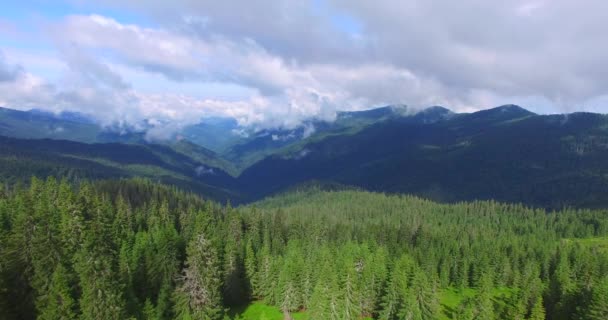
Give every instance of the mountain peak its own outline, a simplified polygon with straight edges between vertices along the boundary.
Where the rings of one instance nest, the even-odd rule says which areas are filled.
[[[432,106],[425,109],[419,111],[412,117],[425,123],[432,123],[447,119],[454,115],[452,111],[444,107],[440,106]]]
[[[338,112],[338,118],[346,118],[369,119],[377,119],[389,117],[393,116],[396,114],[403,114],[407,111],[407,106],[403,105],[389,105],[382,107],[357,111],[342,111]]]
[[[436,105],[438,106],[432,106],[424,109],[419,112],[419,113],[434,114],[452,114],[453,112],[447,108],[440,106]]]
[[[507,112],[512,113],[519,113],[528,115],[532,115],[536,114],[520,106],[513,104],[508,104],[500,106],[493,108],[488,110],[493,110],[505,113]]]
[[[509,104],[489,109],[481,110],[470,114],[471,117],[479,119],[492,119],[496,120],[501,121],[512,119],[522,118],[528,116],[534,115],[536,114],[517,105]]]

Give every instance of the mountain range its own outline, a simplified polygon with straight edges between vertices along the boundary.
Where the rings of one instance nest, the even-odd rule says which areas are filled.
[[[0,174],[9,181],[16,182],[31,174],[32,168],[37,176],[68,176],[74,179],[142,176],[170,183],[222,201],[247,202],[303,184],[340,185],[390,193],[408,193],[443,202],[483,199],[492,199],[550,208],[569,206],[584,207],[608,206],[608,121],[607,115],[588,113],[575,113],[563,115],[539,115],[512,104],[472,113],[456,113],[437,105],[417,112],[400,105],[357,112],[339,112],[334,121],[308,120],[296,128],[258,131],[241,127],[233,119],[215,118],[205,119],[195,125],[184,128],[167,141],[147,141],[145,130],[112,130],[99,125],[89,117],[74,113],[53,114],[36,110],[28,111],[0,109]]]

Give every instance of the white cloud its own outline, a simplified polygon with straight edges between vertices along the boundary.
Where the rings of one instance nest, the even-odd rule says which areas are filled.
[[[108,55],[113,56],[123,62],[148,71],[161,73],[176,80],[180,80],[198,76],[204,67],[203,61],[197,53],[203,53],[207,50],[191,38],[175,34],[162,29],[145,28],[134,25],[121,24],[113,19],[98,15],[75,15],[66,17],[61,23],[53,25],[49,32],[59,47],[76,46],[92,50],[105,51]]]
[[[515,12],[519,15],[524,16],[528,16],[528,17],[532,16],[538,11],[542,9],[545,5],[545,1],[531,1],[529,2],[525,2],[520,4],[515,8]]]
[[[608,48],[602,31],[608,27],[608,22],[603,14],[608,8],[606,2],[597,0],[587,1],[583,4],[566,0],[542,1],[518,0],[498,2],[467,0],[455,2],[411,0],[406,2],[391,0],[381,0],[373,2],[354,0],[331,0],[337,7],[352,14],[362,23],[365,33],[377,50],[378,58],[398,66],[406,66],[418,75],[430,75],[449,90],[442,92],[443,96],[467,101],[466,96],[473,90],[485,90],[504,97],[544,96],[555,104],[572,105],[607,92],[602,84],[608,72],[608,65],[604,61]]]
[[[54,25],[52,34],[58,35],[56,42],[70,70],[71,79],[67,83],[76,84],[71,91],[74,98],[88,98],[79,102],[88,105],[89,113],[102,114],[103,121],[136,121],[153,116],[172,121],[171,125],[161,126],[169,132],[209,114],[235,117],[243,125],[259,128],[274,127],[293,128],[306,118],[333,119],[338,109],[360,109],[408,99],[413,105],[439,104],[435,81],[419,79],[410,71],[383,64],[373,63],[346,65],[325,63],[303,64],[271,53],[253,40],[246,39],[239,42],[221,37],[210,39],[191,37],[161,29],[144,28],[133,25],[124,25],[112,19],[95,15],[87,16],[70,16],[63,22]],[[154,65],[148,72],[164,74],[167,78],[196,81],[204,85],[206,78],[251,87],[255,93],[236,101],[201,99],[171,93],[145,94],[132,89],[110,65],[116,63],[136,68]],[[108,108],[107,103],[92,103],[98,91],[114,99],[112,108]],[[107,49],[112,53],[108,58]],[[104,108],[98,112],[94,108]]]
[[[15,81],[22,75],[23,71],[22,67],[18,65],[12,65],[7,62],[3,52],[0,50],[0,83],[5,82],[11,82]]]
[[[608,111],[597,107],[608,93],[604,84],[608,79],[608,45],[604,40],[608,22],[604,16],[608,5],[598,0],[590,0],[583,5],[567,0],[515,0],[500,2],[465,0],[457,2],[412,0],[408,1],[386,0],[329,0],[321,8],[330,12],[320,12],[314,1],[301,0],[221,1],[119,1],[107,0],[97,5],[132,11],[151,19],[149,24],[122,23],[106,15],[70,15],[45,26],[65,67],[59,82],[37,76],[24,62],[18,77],[9,72],[19,63],[6,64],[0,59],[0,78],[11,79],[0,84],[0,103],[17,108],[44,107],[55,110],[74,109],[94,114],[105,123],[135,124],[147,119],[159,120],[149,132],[150,137],[164,137],[205,115],[232,116],[243,125],[259,129],[273,127],[292,129],[308,118],[333,119],[337,110],[356,110],[396,103],[404,103],[415,108],[441,104],[459,111],[471,111],[504,103],[520,103],[537,111],[549,112],[581,110]],[[206,93],[213,86],[222,86],[235,93],[226,95],[197,94],[197,85]],[[349,17],[358,24],[355,31],[331,19],[339,15]]]

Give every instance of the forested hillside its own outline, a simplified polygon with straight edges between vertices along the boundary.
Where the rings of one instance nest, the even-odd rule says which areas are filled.
[[[138,145],[114,143],[90,144],[61,140],[31,140],[0,137],[0,182],[11,185],[18,182],[27,183],[32,175],[42,178],[51,176],[60,179],[65,178],[72,182],[84,179],[101,179],[135,177],[145,177],[177,186],[183,189],[203,194],[219,201],[238,201],[243,198],[235,190],[234,179],[220,168],[212,165],[221,165],[213,153],[201,147],[182,142],[172,147],[152,144]],[[189,156],[182,153],[187,152]]]
[[[97,178],[142,176],[177,185],[223,201],[230,198],[234,203],[251,202],[311,181],[353,186],[372,191],[414,195],[444,203],[463,201],[486,200],[520,203],[543,208],[558,209],[571,206],[581,208],[603,208],[608,206],[608,177],[608,116],[599,114],[579,113],[560,115],[537,115],[513,104],[471,113],[454,113],[442,107],[433,107],[417,112],[402,106],[392,106],[357,112],[340,112],[333,122],[311,120],[294,129],[266,129],[258,131],[238,127],[236,122],[223,119],[208,120],[184,129],[185,139],[176,139],[155,143],[144,141],[145,132],[123,134],[99,131],[94,141],[108,141],[113,143],[77,143],[53,139],[68,138],[69,134],[47,135],[54,140],[30,140],[0,137],[0,173],[6,182],[28,179],[32,175],[45,176]],[[13,130],[14,127],[52,127],[62,122],[83,125],[72,118],[0,109],[0,126],[14,124],[0,134],[29,137],[29,132],[44,136],[44,130]],[[234,137],[234,131],[246,130],[244,136]],[[212,146],[217,152],[205,148],[200,144]]]
[[[58,115],[52,113],[37,110],[25,111],[21,111],[0,107],[0,135],[22,138],[37,139],[51,138],[54,139],[69,139],[82,142],[95,142],[101,128],[90,119],[75,113],[65,112]]]
[[[281,153],[270,156],[248,168],[238,177],[241,188],[255,195],[264,196],[309,180],[331,181],[375,191],[412,194],[442,202],[450,202],[492,199],[507,202],[521,202],[531,205],[550,208],[561,208],[565,206],[588,207],[607,207],[608,180],[605,174],[608,169],[608,119],[605,115],[582,113],[566,115],[536,115],[517,106],[504,106],[469,114],[441,114],[435,116],[437,109],[411,116],[390,120],[370,126],[353,134],[332,135],[319,139],[313,136],[305,143],[295,145]]]
[[[493,202],[439,204],[409,196],[392,196],[356,191],[324,192],[312,189],[290,193],[242,208],[219,205],[177,190],[142,180],[83,182],[76,186],[50,179],[45,182],[35,179],[26,187],[2,188],[0,200],[0,319],[213,319],[249,317],[245,308],[248,303],[281,312],[281,318],[316,319],[517,319],[607,319],[608,310],[608,210],[570,210],[552,212]]]

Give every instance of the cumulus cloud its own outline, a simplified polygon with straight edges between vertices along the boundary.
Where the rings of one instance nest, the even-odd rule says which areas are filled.
[[[240,1],[199,1],[153,2],[137,0],[118,1],[106,0],[107,3],[149,14],[161,25],[185,31],[189,36],[207,39],[213,36],[239,40],[250,39],[276,56],[306,65],[327,64],[334,66],[379,64],[409,71],[423,82],[434,82],[442,87],[438,97],[427,98],[454,103],[463,107],[471,107],[478,103],[476,92],[486,91],[500,97],[542,96],[557,105],[571,105],[606,93],[603,85],[608,66],[603,60],[608,52],[608,47],[603,40],[608,23],[603,14],[608,8],[604,1],[590,0],[583,5],[567,0],[511,0],[498,3],[472,0],[453,2],[437,0],[381,0],[372,2],[361,0],[292,1],[288,0]],[[358,23],[358,30],[345,30],[331,20],[338,15],[346,15]],[[326,12],[318,12],[320,4],[326,4],[321,8]],[[370,82],[369,87],[382,88]],[[479,104],[476,108],[489,107]]]
[[[180,121],[162,127],[168,131],[174,131],[185,124],[181,121],[195,120],[215,105],[214,114],[235,117],[241,125],[262,129],[271,127],[292,129],[299,125],[303,119],[314,118],[332,121],[338,109],[356,109],[388,103],[407,98],[415,105],[424,105],[429,102],[435,102],[433,81],[418,78],[406,69],[400,69],[380,63],[370,63],[351,65],[337,65],[326,63],[306,64],[275,55],[251,39],[240,41],[218,37],[214,39],[189,38],[178,32],[122,24],[112,19],[95,15],[87,16],[70,16],[64,21],[53,26],[52,34],[61,35],[55,39],[70,69],[80,81],[71,81],[81,86],[86,83],[98,90],[87,94],[91,96],[105,87],[113,89],[103,94],[123,101],[115,101],[114,105],[134,109],[133,102],[138,102],[139,108],[135,108],[140,116],[164,115],[165,120]],[[217,81],[234,82],[255,89],[258,93],[235,102],[201,101],[189,97],[166,94],[143,95],[132,91],[128,85],[104,63],[104,59],[138,68],[153,65],[149,71],[161,73],[168,78],[186,81],[204,81],[209,78]],[[110,50],[112,57],[98,56],[96,61],[93,56],[100,50]],[[112,112],[121,122],[127,116],[122,112]],[[151,132],[152,136],[161,136],[161,129]],[[101,107],[90,103],[93,109]],[[104,108],[109,111],[117,108]]]
[[[23,110],[38,108],[42,106],[54,105],[61,104],[54,94],[54,87],[43,79],[27,72],[21,71],[17,77],[10,77],[5,81],[0,81],[0,105]]]
[[[412,0],[405,3],[393,0],[367,1],[331,0],[337,7],[354,15],[363,24],[366,36],[376,47],[382,60],[401,66],[408,66],[414,73],[432,75],[450,90],[442,93],[446,96],[455,97],[467,101],[466,95],[473,90],[488,91],[494,94],[508,97],[538,95],[543,96],[557,104],[574,104],[605,93],[603,86],[608,67],[603,58],[608,52],[601,30],[605,30],[608,24],[602,13],[608,9],[608,5],[602,1],[586,1],[584,5],[566,0],[545,1],[533,0],[520,0],[504,1],[499,3],[469,0],[454,2]]]
[[[205,40],[219,37],[241,41],[253,41],[268,50],[271,54],[283,57],[288,60],[296,60],[302,62],[327,62],[327,58],[335,62],[343,62],[347,59],[363,59],[364,55],[352,50],[357,44],[358,40],[347,31],[337,27],[332,20],[332,16],[323,5],[325,1],[293,0],[261,0],[251,1],[229,0],[220,1],[204,0],[200,1],[178,0],[174,2],[137,0],[101,0],[102,3],[121,9],[130,9],[141,14],[147,14],[156,22],[166,28],[180,31],[189,36]]]
[[[598,0],[587,1],[584,6],[568,0],[511,0],[498,3],[472,0],[453,2],[435,0],[381,1],[345,0],[177,1],[103,0],[96,6],[131,11],[150,20],[146,25],[122,22],[104,15],[70,15],[45,24],[44,29],[66,67],[59,81],[47,79],[0,58],[0,103],[18,108],[43,107],[55,110],[78,110],[93,114],[105,124],[133,125],[148,120],[148,138],[165,139],[186,125],[195,123],[203,116],[226,116],[235,118],[240,125],[259,130],[269,128],[295,129],[306,119],[334,120],[338,110],[358,110],[390,104],[405,103],[415,110],[432,105],[445,105],[457,111],[472,111],[505,103],[517,103],[542,112],[572,111],[582,109],[607,112],[598,106],[608,94],[604,84],[608,79],[608,44],[603,40],[608,21],[603,17],[608,5]],[[147,90],[140,82],[156,80],[133,77],[129,71],[157,76],[171,83],[206,86],[219,83],[248,89],[230,98],[197,96],[168,89]],[[307,135],[315,130],[312,126],[303,130]]]
[[[93,14],[94,15],[76,15],[68,16],[61,22],[51,25],[49,34],[60,47],[65,47],[67,43],[92,50],[105,51],[125,63],[152,72],[158,72],[176,80],[182,80],[196,76],[202,71],[203,63],[197,56],[197,52],[204,52],[206,48],[200,47],[190,38],[169,32],[163,29],[157,29],[145,28],[134,25],[122,24],[111,18]]]

